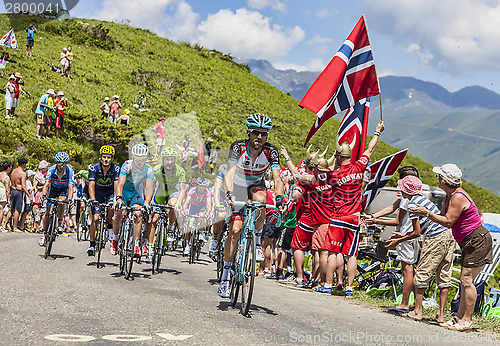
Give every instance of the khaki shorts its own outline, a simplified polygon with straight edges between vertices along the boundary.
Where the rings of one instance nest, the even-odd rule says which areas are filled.
[[[45,125],[45,115],[43,114],[35,113],[36,120],[37,125]]]
[[[163,146],[165,145],[165,141],[164,138],[157,138],[157,146]]]
[[[433,274],[436,273],[436,284],[438,288],[445,288],[451,286],[451,282],[453,263],[453,253],[455,246],[455,241],[450,229],[446,229],[443,233],[433,238],[426,238],[423,243],[420,260],[417,265],[415,280],[415,287],[420,288],[426,288]]]
[[[485,227],[481,225],[458,244],[462,251],[461,262],[461,266],[470,268],[481,267],[486,264],[492,264],[492,239],[490,233]]]
[[[325,241],[328,230],[329,224],[320,224],[314,226],[314,230],[311,243],[311,250],[316,250],[314,251],[322,250],[324,249]]]

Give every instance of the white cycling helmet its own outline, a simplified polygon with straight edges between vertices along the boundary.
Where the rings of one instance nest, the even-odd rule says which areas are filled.
[[[149,150],[147,146],[143,144],[137,144],[132,148],[131,153],[132,155],[136,157],[147,157],[149,153]]]

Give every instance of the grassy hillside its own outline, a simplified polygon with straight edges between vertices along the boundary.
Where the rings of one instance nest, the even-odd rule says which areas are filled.
[[[268,140],[276,145],[286,145],[294,161],[304,157],[303,141],[313,122],[315,114],[297,107],[297,101],[252,75],[247,66],[234,62],[231,56],[185,43],[176,43],[159,37],[149,31],[113,23],[90,20],[74,20],[62,22],[21,15],[0,15],[0,32],[7,32],[12,25],[17,33],[20,49],[16,52],[8,49],[16,63],[7,64],[6,72],[22,72],[26,90],[36,97],[32,100],[23,96],[15,119],[0,119],[0,155],[4,158],[15,159],[21,156],[30,158],[32,167],[40,159],[50,159],[58,150],[68,150],[75,166],[82,167],[97,159],[97,148],[105,142],[116,146],[121,161],[127,156],[128,144],[135,134],[149,142],[154,137],[150,128],[162,116],[177,121],[168,123],[171,144],[180,144],[185,133],[194,134],[199,129],[204,138],[212,137],[216,145],[227,148],[231,142],[244,136],[244,120],[248,114],[259,112],[270,115],[275,125]],[[66,112],[67,128],[61,139],[36,140],[33,112],[38,99],[48,88],[65,91],[70,105]],[[105,96],[118,94],[123,107],[131,110],[131,126],[127,128],[112,125],[100,117],[99,107]],[[500,211],[500,197],[467,183],[467,188],[482,209],[492,212]],[[51,65],[59,65],[59,52],[68,45],[72,46],[75,57],[71,80],[51,71]],[[332,143],[339,121],[332,119],[312,139],[313,146],[322,148]],[[409,154],[403,163],[417,166],[423,174],[423,182],[435,185],[435,178],[431,171],[431,165]],[[26,39],[24,30],[33,21],[38,30],[32,58],[26,57],[24,52]],[[139,112],[131,107],[139,90],[150,94],[151,112]],[[381,142],[372,159],[376,160],[398,151]],[[187,113],[196,114],[196,121],[182,121],[176,116]],[[396,185],[394,177],[390,185]]]

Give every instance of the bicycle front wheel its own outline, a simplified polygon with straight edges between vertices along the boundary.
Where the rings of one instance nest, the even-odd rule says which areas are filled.
[[[163,249],[163,240],[164,228],[164,224],[163,220],[160,220],[156,229],[155,237],[153,245],[153,251],[151,260],[152,266],[152,274],[159,273],[159,271],[161,260]]]
[[[245,251],[245,256],[243,264],[242,273],[243,273],[242,282],[241,311],[242,315],[247,316],[249,311],[253,292],[256,269],[256,253],[255,234],[252,232],[250,236],[247,236],[247,239]]]
[[[55,240],[56,232],[56,222],[57,218],[55,214],[55,212],[51,217],[50,221],[49,222],[49,227],[45,236],[45,247],[44,258],[47,259],[49,255],[50,257],[53,241]]]
[[[124,251],[125,254],[124,259],[125,275],[125,279],[129,279],[131,275],[132,271],[131,272],[134,259],[134,248],[135,232],[134,224],[133,220],[128,219],[126,222],[126,228],[127,226]]]
[[[107,230],[105,226],[104,220],[102,217],[99,222],[99,223],[96,236],[96,242],[97,262],[97,268],[101,268],[101,252],[105,245],[106,233]]]
[[[189,260],[189,264],[193,264],[195,260],[196,255],[197,241],[197,231],[196,229],[192,229],[191,233],[190,242]]]

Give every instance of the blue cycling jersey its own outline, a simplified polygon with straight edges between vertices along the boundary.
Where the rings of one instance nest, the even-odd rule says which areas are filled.
[[[57,171],[57,164],[52,166],[48,169],[46,177],[46,181],[50,181],[50,185],[56,189],[62,189],[67,187],[70,185],[75,185],[74,176],[74,171],[68,166],[65,167],[64,173],[60,178]]]
[[[146,180],[154,180],[154,170],[149,164],[145,164],[142,170],[138,171],[134,169],[133,164],[133,160],[126,160],[122,166],[120,172],[120,176],[125,176],[126,180],[123,189],[128,191],[132,191],[143,192],[142,183]]]
[[[92,164],[89,168],[89,181],[95,181],[95,191],[114,191],[114,182],[119,179],[120,171],[120,167],[112,162],[105,176],[104,174],[103,168],[100,162]]]

